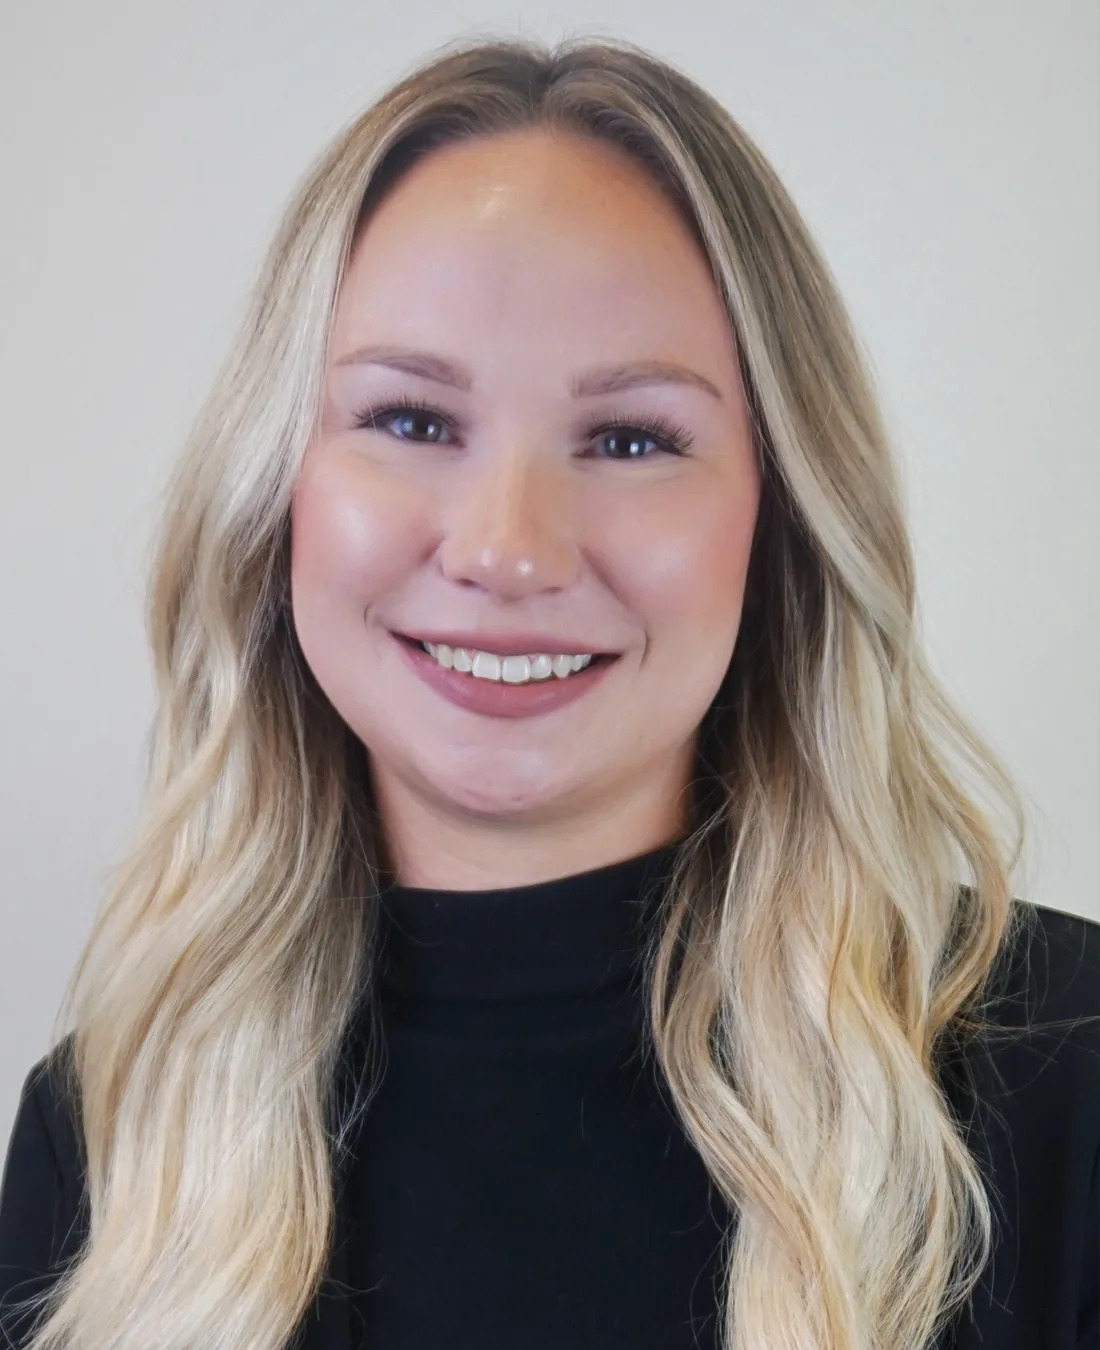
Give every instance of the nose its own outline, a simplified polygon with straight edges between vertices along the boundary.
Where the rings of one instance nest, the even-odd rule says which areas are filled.
[[[486,455],[480,466],[472,466],[449,504],[445,533],[440,549],[441,566],[448,579],[461,585],[481,587],[503,600],[517,600],[539,592],[565,589],[577,573],[577,552],[568,503],[568,489],[550,464],[540,463],[531,452],[521,449],[498,455]]]

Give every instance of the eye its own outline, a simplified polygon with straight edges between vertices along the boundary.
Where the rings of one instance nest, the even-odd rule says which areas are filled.
[[[621,420],[609,420],[589,429],[588,436],[605,439],[623,454],[613,453],[608,456],[613,459],[652,459],[654,454],[634,453],[635,448],[643,446],[647,443],[654,444],[664,453],[680,456],[686,455],[693,439],[686,428],[657,417],[628,418],[624,416]]]
[[[436,431],[450,428],[449,420],[436,409],[422,402],[413,400],[398,404],[392,404],[377,408],[368,406],[355,416],[355,425],[361,429],[374,429],[385,428],[391,423],[401,423],[403,428],[397,439],[409,439],[405,433],[409,427],[421,423]],[[427,437],[428,443],[437,443],[437,436],[431,435]]]
[[[623,417],[607,419],[587,429],[586,440],[605,441],[610,453],[601,457],[616,460],[654,459],[656,455],[641,448],[648,444],[665,454],[685,456],[694,438],[686,428],[658,417]],[[441,444],[441,433],[452,434],[455,428],[452,420],[433,406],[416,399],[376,407],[368,406],[355,415],[354,424],[359,429],[388,429],[401,426],[396,438],[414,443]],[[419,425],[428,433],[423,439],[407,434]]]

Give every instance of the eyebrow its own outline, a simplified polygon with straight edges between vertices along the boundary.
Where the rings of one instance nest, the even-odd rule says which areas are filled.
[[[721,392],[709,379],[693,370],[670,361],[652,359],[595,368],[573,378],[571,382],[572,397],[590,397],[642,386],[670,383],[687,384],[701,389],[719,401],[724,400]],[[456,363],[435,354],[411,348],[388,345],[372,345],[358,348],[339,358],[335,363],[339,367],[357,364],[378,365],[451,386],[467,393],[472,389],[473,381],[468,371]]]

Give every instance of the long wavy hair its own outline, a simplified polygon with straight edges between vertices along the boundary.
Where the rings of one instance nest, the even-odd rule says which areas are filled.
[[[289,506],[298,468],[316,424],[335,300],[350,251],[375,202],[417,159],[459,139],[540,127],[595,138],[633,156],[680,211],[710,263],[735,335],[764,481],[741,628],[727,677],[700,727],[689,825],[645,952],[646,1035],[687,1136],[738,1219],[724,1249],[723,1328],[725,1350],[910,1350],[925,1346],[973,1291],[992,1249],[995,1221],[983,1180],[936,1074],[947,1030],[980,1030],[995,962],[1022,920],[1011,877],[1024,852],[1026,804],[1001,761],[947,696],[922,655],[912,555],[899,479],[864,358],[828,268],[776,173],[724,106],[676,68],[624,40],[477,39],[448,44],[413,69],[335,139],[297,190],[262,268],[247,314],[168,486],[146,605],[157,692],[141,828],[117,869],[68,986],[53,1034],[86,1153],[90,1231],[77,1257],[44,1298],[32,1350],[278,1350],[290,1343],[325,1275],[334,1233],[334,1170],[378,1078],[347,1101],[337,1090],[343,1051],[376,967],[378,891],[388,865],[364,750],[319,689],[298,646],[289,606]]]

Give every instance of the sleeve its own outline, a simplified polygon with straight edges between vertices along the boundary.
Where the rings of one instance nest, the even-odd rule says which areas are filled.
[[[21,1346],[32,1327],[34,1309],[25,1307],[25,1300],[46,1291],[58,1272],[50,1270],[54,1262],[57,1216],[63,1195],[63,1173],[37,1091],[41,1067],[37,1064],[27,1075],[22,1088],[0,1183],[0,1342],[5,1348]]]

